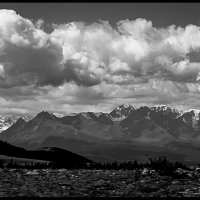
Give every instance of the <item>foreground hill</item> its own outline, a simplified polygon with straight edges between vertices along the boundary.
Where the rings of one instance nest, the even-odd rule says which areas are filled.
[[[27,150],[23,148],[17,147],[9,144],[5,142],[0,141],[0,155],[8,156],[10,157],[23,158],[36,160],[51,161],[66,167],[81,166],[86,164],[87,163],[91,163],[94,162],[84,157],[66,150],[65,150],[58,148],[46,147],[34,150]]]

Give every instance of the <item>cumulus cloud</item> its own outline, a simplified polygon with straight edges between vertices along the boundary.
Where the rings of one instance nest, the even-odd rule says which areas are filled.
[[[41,18],[37,20],[35,24],[36,28],[41,29],[44,23],[44,20]]]
[[[51,85],[56,86],[62,85],[65,82],[74,81],[79,85],[90,86],[98,84],[104,81],[112,82],[117,84],[124,83],[129,83],[133,81],[148,81],[149,77],[153,76],[157,78],[176,81],[195,82],[200,71],[199,63],[191,63],[187,55],[193,51],[199,51],[200,43],[200,28],[194,25],[189,25],[184,28],[172,26],[162,29],[157,29],[153,26],[152,22],[145,19],[138,19],[131,21],[127,20],[123,20],[117,23],[117,28],[113,29],[108,22],[104,21],[87,25],[82,22],[73,22],[66,24],[54,25],[54,31],[48,34],[41,29],[44,22],[41,18],[35,24],[31,21],[22,17],[12,10],[0,10],[0,28],[1,32],[0,51],[0,61],[4,71],[5,77],[1,77],[0,87],[12,87],[18,85],[28,85],[33,84],[37,86]]]
[[[115,29],[110,25],[108,21],[101,21],[88,24],[81,22],[73,22],[65,24],[52,24],[52,32],[46,33],[43,28],[46,22],[41,18],[34,22],[21,16],[12,10],[6,10],[4,9],[0,11],[0,90],[1,96],[9,101],[18,101],[22,100],[27,101],[26,105],[29,105],[35,101],[39,101],[42,106],[55,104],[54,109],[59,107],[61,111],[64,108],[57,105],[60,103],[66,107],[70,104],[87,106],[92,105],[106,105],[105,108],[110,108],[115,104],[114,99],[119,103],[136,103],[142,102],[146,103],[147,99],[152,103],[164,102],[168,104],[175,102],[187,94],[194,95],[199,93],[200,67],[199,59],[195,59],[195,55],[199,55],[200,49],[200,27],[190,24],[185,27],[177,27],[173,25],[163,28],[157,28],[153,26],[153,22],[149,20],[140,18],[133,20],[122,20],[117,23]],[[28,108],[23,107],[26,111]]]

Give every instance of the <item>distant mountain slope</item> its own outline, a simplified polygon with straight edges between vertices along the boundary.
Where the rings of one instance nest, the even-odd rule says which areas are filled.
[[[114,144],[118,145],[124,144],[133,145],[137,144],[150,146],[154,146],[165,149],[166,146],[174,142],[183,142],[196,143],[200,144],[200,110],[191,110],[183,112],[168,106],[156,106],[150,107],[144,106],[137,108],[130,105],[121,105],[108,114],[100,112],[96,113],[90,112],[84,112],[67,116],[58,117],[51,113],[46,112],[42,112],[28,122],[20,118],[10,127],[0,134],[0,140],[6,141],[12,144],[23,147],[29,148],[49,146],[54,147],[61,147],[77,153],[82,152],[86,155],[96,156],[94,155],[98,153],[97,149],[103,149],[103,152],[108,155],[114,155],[114,153],[104,151],[108,147]],[[183,143],[191,149],[190,145]],[[179,152],[173,151],[176,155]]]
[[[175,109],[166,106],[158,107],[152,107],[150,108],[145,106],[140,108],[135,111],[135,112],[130,114],[127,118],[121,121],[121,125],[123,132],[124,132],[132,136],[137,138],[141,136],[144,132],[155,132],[159,133],[163,132],[163,134],[176,138],[185,140],[189,139],[194,140],[198,139],[199,133],[200,135],[197,125],[199,123],[199,119],[195,118],[194,120],[194,116],[193,111],[187,112],[181,112]],[[160,129],[160,131],[156,130]]]
[[[13,115],[15,114],[11,115],[12,114],[8,115],[8,114],[6,115],[0,115],[0,134],[3,131],[7,129],[15,123],[20,117],[26,121],[28,121],[32,119],[34,117],[30,115]]]
[[[87,137],[90,137],[90,141],[92,140],[97,141],[97,138],[107,140],[113,140],[117,139],[126,140],[131,140],[143,142],[160,142],[171,141],[175,139],[190,140],[200,140],[200,111],[196,110],[192,110],[185,112],[179,111],[167,106],[157,106],[151,107],[143,106],[137,109],[130,105],[121,105],[108,114],[99,112],[100,113],[85,112],[70,116],[58,117],[51,113],[45,112],[44,111],[40,113],[34,118],[28,122],[24,121],[20,118],[20,122],[18,121],[9,128],[0,134],[0,140],[7,141],[15,144],[28,142],[29,143],[41,143],[49,137],[52,136],[83,140]]]
[[[106,121],[108,119],[105,119],[105,124],[101,118],[101,120],[93,119],[88,113],[83,115],[79,114],[75,116],[68,116],[61,118],[59,118],[47,112],[40,112],[35,118],[28,122],[26,122],[20,118],[15,124],[5,131],[0,134],[0,140],[7,141],[13,144],[18,144],[27,142],[30,143],[35,143],[39,144],[49,137],[53,136],[57,136],[66,138],[71,139],[75,139],[94,142],[98,140],[95,134],[93,135],[88,132],[92,127],[91,122],[93,123],[93,127],[97,127],[97,124],[101,131],[102,126],[110,126],[110,122]],[[84,126],[86,130],[82,131],[82,129],[84,130]]]
[[[129,105],[120,105],[120,106],[116,108],[111,112],[108,114],[110,115],[112,120],[115,121],[120,121],[126,118],[127,117],[129,117],[127,116],[135,111],[135,108],[133,106]]]

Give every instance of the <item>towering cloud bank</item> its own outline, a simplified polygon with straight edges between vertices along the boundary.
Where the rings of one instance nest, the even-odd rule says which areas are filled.
[[[42,30],[43,20],[38,20],[35,25],[31,20],[22,17],[12,10],[0,10],[0,71],[1,75],[0,80],[0,87],[12,87],[18,85],[30,85],[41,86],[48,85],[57,86],[61,85],[65,82],[73,81],[79,85],[88,86],[97,85],[103,82],[118,84],[125,84],[147,82],[153,78],[164,80],[170,80],[178,82],[196,83],[199,79],[200,66],[198,62],[191,62],[190,57],[193,52],[199,52],[200,42],[200,28],[194,25],[189,25],[184,28],[172,26],[165,28],[157,29],[153,27],[152,22],[140,18],[132,21],[124,20],[118,22],[115,29],[110,26],[109,23],[104,21],[87,25],[83,23],[75,22],[59,25],[54,25],[54,30],[49,35]]]
[[[56,88],[63,87],[68,83],[74,84],[74,87],[86,87],[88,95],[93,91],[103,98],[110,98],[119,97],[118,92],[123,87],[123,92],[122,97],[130,96],[130,92],[132,97],[145,95],[150,91],[158,94],[157,98],[161,100],[163,97],[164,88],[168,91],[166,88],[177,90],[176,96],[183,92],[197,92],[198,82],[200,78],[200,59],[198,59],[200,51],[200,27],[193,25],[189,25],[185,27],[177,27],[173,25],[163,28],[155,28],[151,21],[139,18],[134,20],[125,20],[119,21],[114,28],[106,21],[101,21],[97,23],[89,24],[81,22],[73,22],[66,24],[52,24],[53,30],[51,33],[46,33],[43,29],[44,22],[41,18],[35,23],[28,19],[24,18],[12,10],[0,10],[0,91],[6,96],[10,96],[2,89],[8,89],[17,87],[21,88],[21,92],[27,93],[27,87],[34,87],[33,91],[31,95],[41,93],[41,88],[50,87]],[[49,89],[43,89],[42,92],[47,91]],[[106,86],[111,86],[110,91]],[[154,82],[159,82],[156,86]]]

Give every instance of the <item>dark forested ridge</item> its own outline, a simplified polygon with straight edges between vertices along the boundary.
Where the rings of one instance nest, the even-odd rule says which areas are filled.
[[[84,157],[66,150],[60,149],[61,148],[46,147],[34,150],[27,150],[23,148],[18,147],[11,145],[6,142],[0,141],[0,155],[3,155],[11,157],[24,158],[29,159],[49,161],[53,163],[57,163],[57,165],[65,167],[77,167],[86,165],[88,163],[93,163],[93,161],[88,159]]]

